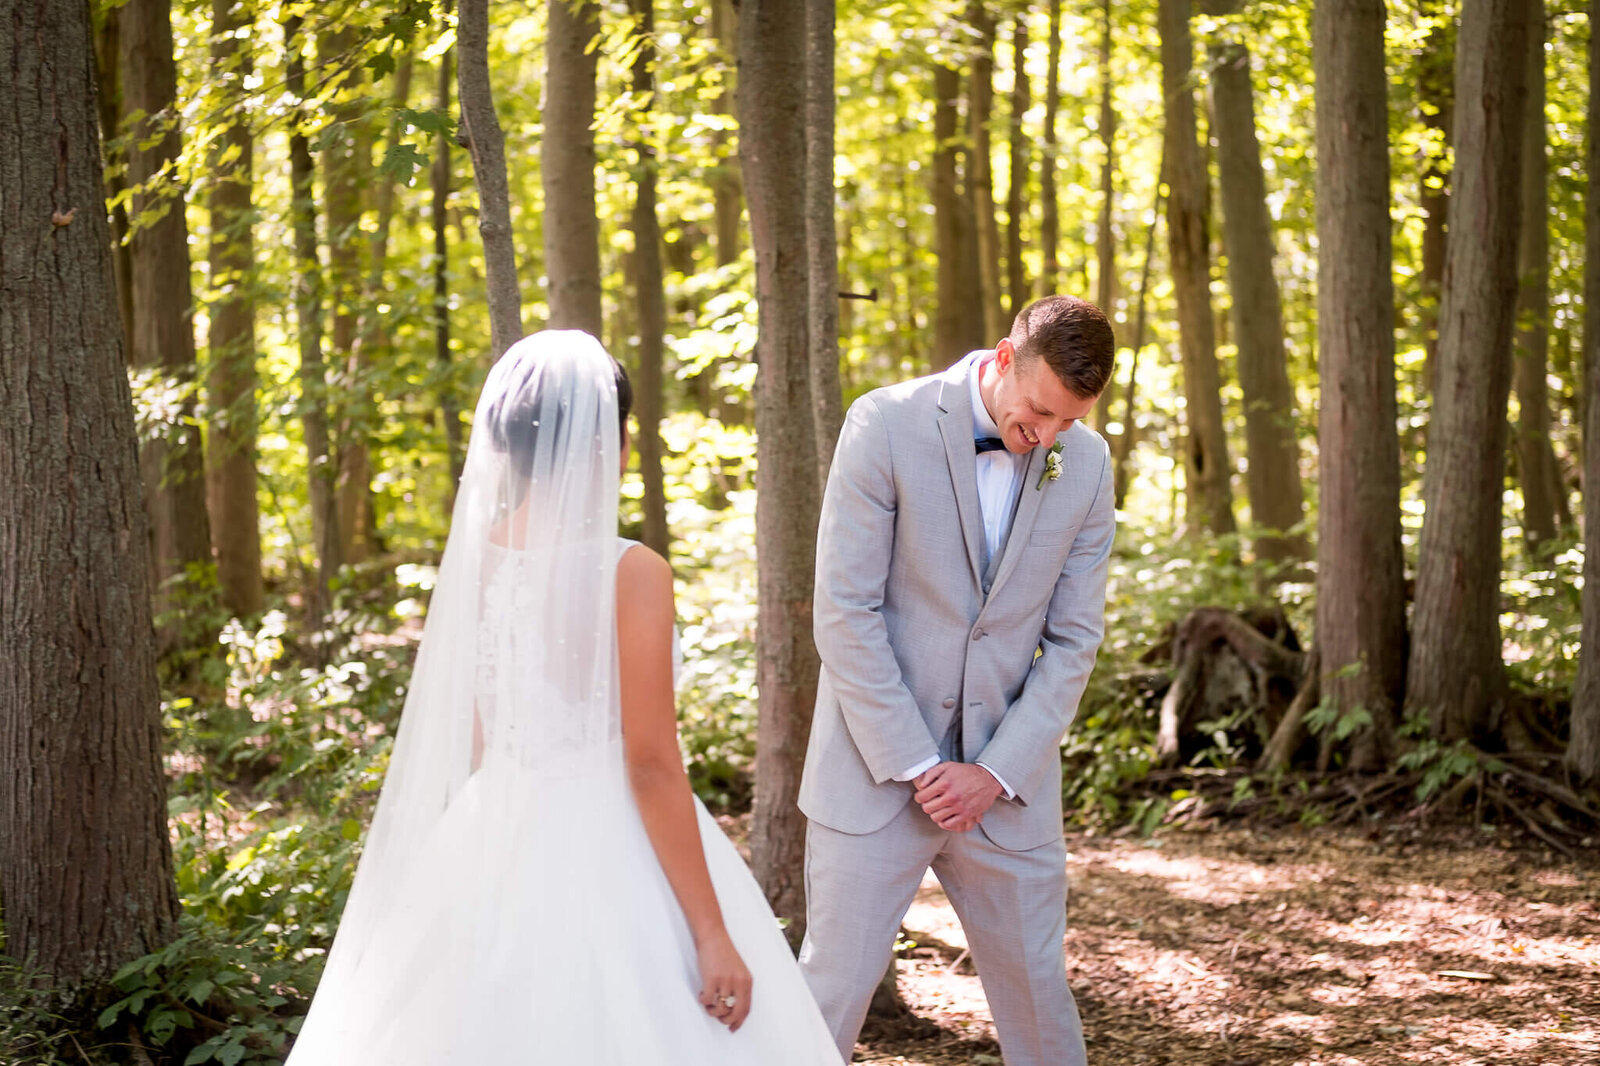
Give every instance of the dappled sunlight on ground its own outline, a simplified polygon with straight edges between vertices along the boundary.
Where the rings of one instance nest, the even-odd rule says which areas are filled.
[[[1267,833],[1232,830],[1164,836],[1153,841],[1070,837],[1067,967],[1089,1033],[1090,1066],[1377,1066],[1418,1063],[1458,1066],[1595,1066],[1600,1063],[1600,856],[1578,865],[1545,854],[1508,850],[1474,838],[1419,841],[1317,830]],[[938,1029],[862,1046],[856,1061],[887,1064],[999,1063],[999,1053],[964,938],[935,879],[927,878],[905,922],[910,946],[900,957],[900,990],[917,1013]]]

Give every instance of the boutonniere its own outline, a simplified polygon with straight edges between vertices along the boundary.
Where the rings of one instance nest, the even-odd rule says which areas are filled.
[[[1063,448],[1062,443],[1056,442],[1049,450],[1046,456],[1044,469],[1036,485],[1036,491],[1041,490],[1047,480],[1053,482],[1061,477],[1062,469],[1061,453]]]

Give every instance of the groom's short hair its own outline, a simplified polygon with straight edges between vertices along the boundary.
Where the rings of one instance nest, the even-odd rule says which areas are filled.
[[[1018,358],[1024,361],[1041,356],[1062,384],[1074,394],[1085,399],[1100,395],[1109,383],[1114,363],[1115,343],[1112,327],[1103,311],[1089,301],[1074,296],[1054,295],[1039,299],[1023,308],[1014,319],[1009,338]]]

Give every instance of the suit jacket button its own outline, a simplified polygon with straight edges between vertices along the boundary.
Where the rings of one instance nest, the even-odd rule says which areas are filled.
[[[985,635],[983,630],[980,628],[974,628],[971,637],[973,641],[979,640]]]
[[[943,700],[943,707],[947,709],[954,708],[956,701],[954,698],[947,698]]]

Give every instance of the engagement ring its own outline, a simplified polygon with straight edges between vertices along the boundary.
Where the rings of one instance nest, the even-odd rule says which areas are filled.
[[[737,997],[731,994],[720,997],[720,1001],[723,1006],[727,1008],[733,1008],[737,1002]]]

